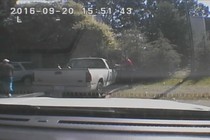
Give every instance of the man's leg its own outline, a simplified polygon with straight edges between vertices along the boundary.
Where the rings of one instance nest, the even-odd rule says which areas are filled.
[[[4,94],[9,97],[11,97],[12,96],[10,92],[10,85],[11,81],[10,83],[10,78],[8,78],[3,81]]]
[[[13,87],[13,79],[14,78],[10,77],[9,90],[9,94],[13,94],[13,90],[14,92]]]

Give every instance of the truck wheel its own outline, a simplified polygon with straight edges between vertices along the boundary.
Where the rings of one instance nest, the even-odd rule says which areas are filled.
[[[100,80],[97,85],[97,93],[98,97],[102,97],[103,95],[103,84]]]
[[[25,77],[23,80],[24,85],[28,86],[32,85],[32,78],[28,77]]]

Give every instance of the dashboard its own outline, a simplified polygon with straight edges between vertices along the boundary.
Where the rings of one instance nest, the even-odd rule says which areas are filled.
[[[73,117],[51,116],[39,116],[4,115],[0,115],[0,139],[5,140],[21,140],[25,139],[36,140],[109,140],[114,140],[118,139],[123,140],[169,140],[167,139],[174,140],[189,140],[206,140],[210,138],[210,121],[181,120],[140,119],[132,119],[110,118],[86,117]]]

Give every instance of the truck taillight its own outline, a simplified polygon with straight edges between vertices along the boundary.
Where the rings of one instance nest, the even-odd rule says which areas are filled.
[[[87,72],[86,73],[86,82],[91,82],[92,81],[92,77],[89,71]]]

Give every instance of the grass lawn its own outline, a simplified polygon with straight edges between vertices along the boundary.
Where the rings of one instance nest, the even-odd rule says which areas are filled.
[[[160,80],[158,81],[143,83],[145,82],[136,83],[129,87],[129,88],[116,92],[111,95],[111,97],[132,98],[148,98],[161,99],[186,100],[209,99],[210,99],[210,77],[205,76],[195,77],[189,77],[189,71],[185,70],[183,70],[177,72],[169,78]]]

